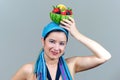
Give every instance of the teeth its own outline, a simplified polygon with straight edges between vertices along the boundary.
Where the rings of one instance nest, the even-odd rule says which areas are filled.
[[[57,52],[52,51],[52,54],[56,54],[55,55],[59,53]]]

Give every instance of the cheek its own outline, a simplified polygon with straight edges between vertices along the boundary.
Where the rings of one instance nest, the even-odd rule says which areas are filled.
[[[61,47],[62,52],[64,52],[66,47],[67,46],[62,46],[64,47]]]
[[[48,42],[47,41],[44,45],[44,48],[48,50],[49,50],[54,47],[54,45]]]

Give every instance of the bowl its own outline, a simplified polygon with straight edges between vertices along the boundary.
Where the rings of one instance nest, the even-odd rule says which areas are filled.
[[[64,15],[51,12],[50,13],[50,19],[54,22],[58,24],[60,24],[60,21],[64,19],[68,19],[70,17],[68,16],[73,17],[73,15]]]

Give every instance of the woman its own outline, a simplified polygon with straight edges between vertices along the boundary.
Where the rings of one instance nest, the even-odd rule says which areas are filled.
[[[99,44],[93,40],[85,36],[79,32],[75,24],[75,22],[73,18],[69,17],[69,19],[63,19],[61,22],[61,26],[58,25],[53,22],[52,22],[45,27],[43,31],[41,41],[42,41],[43,49],[42,49],[40,54],[36,62],[36,63],[27,64],[22,67],[15,75],[12,79],[13,80],[47,80],[45,79],[52,80],[74,80],[74,76],[76,73],[90,69],[102,64],[111,58],[111,57],[110,53]],[[92,51],[93,55],[89,56],[81,57],[80,56],[64,59],[63,56],[67,43],[68,39],[68,32],[77,40],[81,43],[85,45],[87,47]]]

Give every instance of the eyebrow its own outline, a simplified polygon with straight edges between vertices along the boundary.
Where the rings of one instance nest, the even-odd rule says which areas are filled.
[[[51,39],[48,40],[52,40],[56,41],[56,40],[51,38]],[[62,42],[66,43],[66,41],[59,41]]]

